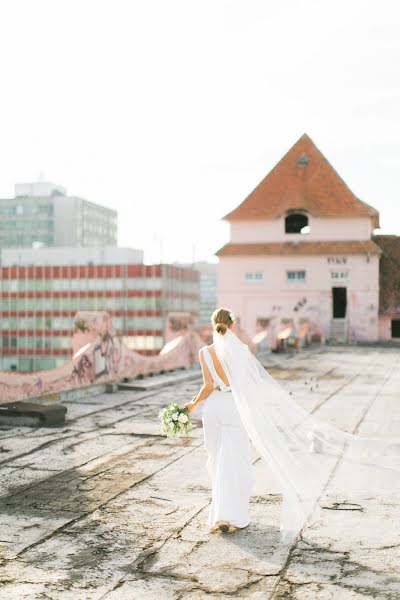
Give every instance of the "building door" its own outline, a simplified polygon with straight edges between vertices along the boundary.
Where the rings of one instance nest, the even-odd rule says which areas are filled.
[[[391,322],[391,337],[394,338],[400,338],[400,319],[393,319]]]
[[[347,300],[347,287],[332,287],[333,309],[333,318],[345,318],[346,314]]]

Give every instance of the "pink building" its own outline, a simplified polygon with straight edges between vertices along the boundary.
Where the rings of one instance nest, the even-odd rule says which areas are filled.
[[[373,238],[373,230],[379,227],[379,214],[375,209],[357,198],[351,191],[307,135],[303,135],[282,159],[240,205],[223,218],[230,223],[230,241],[216,253],[219,257],[218,278],[218,304],[229,307],[239,316],[241,328],[257,343],[265,337],[273,346],[279,337],[306,332],[315,339],[349,341],[375,341],[380,338],[396,338],[397,326],[391,326],[388,322],[398,308],[392,306],[384,324],[379,325],[379,271],[381,248]]]

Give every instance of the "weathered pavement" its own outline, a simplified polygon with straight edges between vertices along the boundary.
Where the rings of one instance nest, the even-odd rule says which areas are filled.
[[[41,599],[152,600],[220,598],[348,600],[365,598],[400,599],[400,494],[385,506],[378,498],[365,499],[357,506],[328,504],[319,527],[306,529],[293,548],[279,544],[279,498],[277,486],[257,461],[260,477],[251,503],[252,523],[247,529],[235,534],[208,534],[206,523],[210,492],[206,470],[199,411],[196,421],[199,425],[190,439],[168,440],[158,436],[157,419],[159,408],[173,400],[183,403],[197,392],[200,379],[151,392],[127,391],[69,400],[66,426],[61,429],[39,429],[17,428],[0,431],[0,600]],[[269,370],[279,377],[303,406],[348,431],[374,435],[400,435],[400,352],[395,349],[337,347],[278,359],[282,368]],[[338,491],[347,474],[340,467],[334,475]]]

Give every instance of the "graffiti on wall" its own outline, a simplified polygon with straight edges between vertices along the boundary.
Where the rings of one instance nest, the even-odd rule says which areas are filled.
[[[104,383],[124,379],[132,379],[140,375],[193,366],[198,360],[198,353],[204,342],[195,330],[187,330],[171,350],[152,356],[144,356],[128,348],[115,333],[112,328],[111,319],[107,313],[78,313],[80,325],[74,332],[74,359],[55,369],[33,373],[0,372],[0,402],[12,402],[99,383]]]
[[[94,348],[94,367],[95,371],[94,373],[95,379],[104,375],[110,375],[117,373],[122,354],[121,349],[121,340],[116,336],[106,331],[101,337],[99,343],[96,344]]]
[[[302,297],[296,304],[293,309],[294,312],[296,312],[298,311],[305,306],[307,302],[307,298],[306,297]]]

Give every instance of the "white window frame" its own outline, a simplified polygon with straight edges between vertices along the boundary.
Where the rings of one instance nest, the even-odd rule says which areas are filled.
[[[340,269],[336,268],[338,269],[331,269],[329,274],[329,278],[330,282],[341,283],[348,282],[350,279],[350,273],[348,269]],[[339,275],[345,274],[345,277],[334,277],[334,274],[341,274]]]
[[[287,283],[294,283],[305,282],[307,278],[307,271],[304,269],[299,269],[297,270],[286,270],[286,279]],[[304,277],[301,278],[297,277],[290,278],[289,275],[291,273],[296,273],[294,274],[304,273]]]
[[[245,281],[249,283],[259,283],[263,281],[264,281],[264,272],[262,271],[246,271],[244,277]]]

